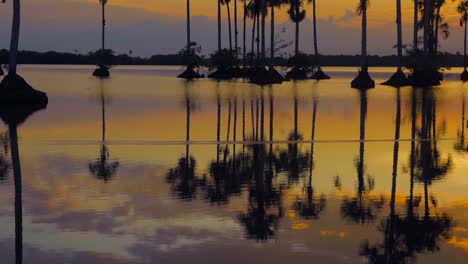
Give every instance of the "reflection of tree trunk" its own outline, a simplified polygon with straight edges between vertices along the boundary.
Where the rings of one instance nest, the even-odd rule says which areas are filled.
[[[263,143],[265,139],[264,136],[265,133],[264,128],[264,93],[262,88],[261,93],[260,111],[260,141]]]
[[[462,115],[461,132],[460,138],[461,140],[461,147],[464,148],[465,142],[464,143],[465,139],[465,96],[463,93],[462,102]]]
[[[398,163],[399,145],[400,133],[401,113],[401,109],[400,90],[401,89],[397,88],[397,101],[396,118],[395,122],[396,126],[395,131],[395,135],[394,150],[393,157],[392,180],[392,186],[391,197],[390,212],[392,224],[393,227],[393,220],[395,213],[395,208],[396,188],[396,184],[398,169]]]
[[[250,101],[250,105],[251,119],[252,134],[253,140],[255,137],[255,128],[254,121],[255,123],[254,114],[254,103],[252,98]]]
[[[411,115],[411,137],[410,170],[410,194],[408,206],[408,211],[409,217],[413,217],[413,212],[414,204],[413,206],[414,196],[414,183],[415,177],[416,155],[415,151],[416,151],[415,143],[416,135],[416,121],[417,117],[416,112],[416,92],[414,88],[412,91]]]
[[[223,159],[224,164],[226,164],[228,152],[230,136],[231,117],[231,111],[232,113],[231,106],[231,100],[229,97],[228,102],[228,115],[227,128],[226,145],[224,150],[224,154]]]
[[[245,135],[246,119],[245,103],[245,99],[243,96],[242,101],[242,142],[243,140],[242,149],[242,158],[244,158],[245,154],[245,147],[246,133]]]
[[[21,264],[22,262],[23,233],[22,222],[22,189],[21,168],[19,154],[18,141],[17,132],[17,128],[15,124],[9,124],[9,134],[10,140],[11,154],[13,166],[14,179],[15,193],[15,244],[16,264]]]
[[[311,145],[311,150],[309,170],[309,183],[308,187],[312,192],[312,181],[314,165],[314,144],[315,138],[316,124],[317,104],[315,97],[313,100],[313,106],[312,125]],[[312,193],[310,196],[310,199],[312,199]]]
[[[358,165],[357,172],[358,170],[358,188],[359,196],[361,196],[365,189],[364,182],[364,168],[365,140],[365,134],[367,110],[367,96],[365,91],[360,91],[360,145]]]
[[[219,87],[217,87],[217,109],[217,139],[216,137],[217,143],[217,156],[216,154],[217,160],[217,164],[219,164],[220,156],[220,138],[221,120],[221,101],[219,91]]]
[[[256,97],[255,102],[255,116],[256,114],[255,123],[255,140],[257,140],[258,142],[259,136],[259,102],[258,97]]]
[[[191,112],[191,104],[188,90],[186,90],[186,133],[186,164],[189,168],[190,164],[189,166],[190,159],[189,158],[190,135],[190,130]]]

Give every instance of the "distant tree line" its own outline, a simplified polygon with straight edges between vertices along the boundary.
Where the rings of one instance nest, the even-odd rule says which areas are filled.
[[[23,64],[65,64],[88,65],[95,65],[99,64],[95,51],[87,54],[81,54],[75,53],[50,51],[46,52],[28,51],[24,50],[19,52],[18,57],[18,63]],[[124,54],[115,55],[113,54],[109,56],[112,61],[112,65],[184,65],[184,59],[183,54],[154,55],[146,58]],[[354,66],[359,67],[361,58],[360,55],[320,55],[319,57],[322,66]],[[368,60],[369,66],[398,66],[398,56],[394,55],[387,56],[369,55]],[[442,64],[446,67],[462,67],[464,64],[464,55],[459,53],[453,54],[447,53],[443,55]],[[0,51],[0,64],[8,64],[8,51],[4,49]],[[286,66],[288,62],[287,58],[275,57],[275,65],[282,66]],[[213,65],[209,58],[203,58],[203,65],[208,66]],[[313,63],[315,59],[313,54],[306,57]]]

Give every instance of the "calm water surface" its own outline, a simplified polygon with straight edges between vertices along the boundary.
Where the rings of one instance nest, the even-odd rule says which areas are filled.
[[[394,88],[382,86],[363,92],[349,88],[350,78],[355,74],[355,68],[328,68],[334,79],[327,81],[290,82],[262,88],[239,81],[225,82],[202,80],[188,83],[173,77],[180,67],[117,67],[111,79],[101,80],[90,77],[92,68],[84,66],[23,66],[20,73],[34,86],[49,94],[49,106],[32,116],[18,128],[19,158],[15,159],[9,144],[13,140],[6,124],[0,127],[0,249],[1,263],[14,263],[22,253],[24,263],[222,263],[369,263],[465,263],[468,256],[468,144],[465,140],[467,125],[465,109],[468,86],[455,80],[460,69],[453,69],[442,86],[432,89]],[[371,69],[378,83],[391,74],[392,68]],[[15,169],[21,161],[21,183]]]

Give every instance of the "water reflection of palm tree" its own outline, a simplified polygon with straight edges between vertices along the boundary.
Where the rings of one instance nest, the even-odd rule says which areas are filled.
[[[289,175],[288,179],[292,182],[298,181],[301,173],[308,167],[309,160],[308,155],[300,153],[300,149],[299,142],[303,140],[303,135],[299,132],[298,123],[299,119],[298,114],[298,105],[297,84],[295,83],[293,87],[294,99],[294,127],[293,131],[289,135],[288,140],[289,142],[287,150],[284,150],[279,153],[279,162],[280,170],[287,171]]]
[[[405,263],[406,257],[407,255],[404,241],[400,233],[397,232],[396,226],[401,221],[399,216],[396,213],[396,187],[398,171],[399,144],[400,136],[401,114],[401,105],[400,88],[397,88],[396,112],[395,129],[395,133],[393,153],[392,180],[390,207],[390,213],[388,217],[381,222],[380,229],[384,234],[384,242],[374,245],[370,245],[368,241],[362,246],[361,254],[367,256],[371,263]]]
[[[4,105],[0,106],[0,117],[4,123],[8,125],[8,136],[10,145],[12,164],[14,177],[15,199],[14,201],[15,209],[15,264],[22,264],[23,252],[23,243],[22,210],[22,182],[20,158],[18,143],[17,127],[27,120],[26,119],[34,113],[38,111],[46,108],[47,104],[38,104],[36,105]]]
[[[458,139],[454,146],[454,149],[459,152],[468,152],[468,147],[465,142],[465,128],[466,124],[465,117],[465,102],[466,100],[465,95],[463,92],[462,101],[461,119],[461,123],[460,130],[457,131],[457,135]]]
[[[102,119],[102,138],[100,150],[100,154],[99,158],[94,161],[89,163],[88,167],[91,174],[95,176],[96,178],[105,182],[111,180],[113,176],[117,173],[118,168],[120,165],[119,161],[112,161],[110,158],[109,150],[106,143],[106,98],[104,89],[101,85],[100,94],[100,99]]]
[[[186,82],[185,92],[184,96],[184,100],[186,111],[186,138],[185,155],[179,159],[176,167],[169,170],[167,174],[167,180],[171,185],[171,190],[178,198],[186,200],[193,200],[196,196],[197,189],[201,182],[196,175],[196,161],[194,157],[190,155],[190,143],[191,113],[193,106],[192,97],[190,91],[189,82]]]
[[[324,194],[321,194],[320,197],[314,197],[314,190],[312,186],[312,181],[314,166],[314,145],[316,124],[317,104],[316,98],[314,98],[313,107],[312,129],[311,144],[310,154],[309,171],[308,184],[305,190],[305,198],[298,198],[294,205],[295,210],[298,211],[301,216],[307,219],[318,219],[321,212],[325,209],[326,203],[326,199]]]
[[[7,131],[3,133],[0,133],[0,146],[4,146],[1,152],[0,153],[0,182],[3,182],[6,178],[11,166],[7,159],[9,149],[8,145],[10,140],[8,131]]]
[[[375,220],[378,212],[382,209],[384,202],[384,197],[373,197],[370,193],[374,187],[374,183],[372,178],[368,178],[367,187],[365,180],[365,134],[366,128],[367,106],[367,92],[364,90],[359,90],[360,96],[360,133],[359,156],[355,163],[357,171],[358,184],[357,191],[357,195],[353,197],[344,196],[341,207],[342,216],[346,219],[359,223],[366,223]]]
[[[248,147],[252,154],[245,157],[250,168],[247,170],[250,174],[248,188],[249,193],[248,206],[247,211],[240,214],[240,221],[245,227],[248,238],[262,241],[272,238],[275,234],[279,220],[283,214],[281,199],[281,190],[277,190],[273,185],[273,180],[275,176],[274,155],[270,142],[270,150],[267,157],[265,144],[254,144]],[[264,122],[264,93],[262,92],[260,100],[260,131],[259,138],[263,141],[265,137]],[[272,95],[270,92],[270,138],[272,138],[273,120],[273,112]]]

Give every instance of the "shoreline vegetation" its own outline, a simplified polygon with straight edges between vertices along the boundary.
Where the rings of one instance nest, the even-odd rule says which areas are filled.
[[[67,52],[59,52],[53,51],[41,52],[24,50],[18,52],[18,64],[33,64],[80,65],[96,65],[96,58],[95,53],[91,52],[87,54],[82,54]],[[181,66],[185,65],[183,55],[177,54],[155,55],[148,57],[143,57],[133,56],[126,54],[119,54],[117,55],[112,55],[112,65],[116,66],[121,65],[154,65]],[[354,67],[360,67],[361,55],[319,55],[320,62],[321,66]],[[373,67],[394,67],[398,65],[398,56],[394,55],[368,55],[368,66]],[[464,58],[463,54],[457,53],[453,54],[445,52],[441,66],[446,67],[464,67]],[[276,57],[274,61],[274,66],[288,66],[288,58]],[[0,50],[0,64],[7,64],[8,50]],[[202,58],[202,65],[207,66],[213,65],[209,58]],[[314,61],[314,55],[307,55],[308,60]],[[409,59],[409,56],[403,56],[403,60]]]

